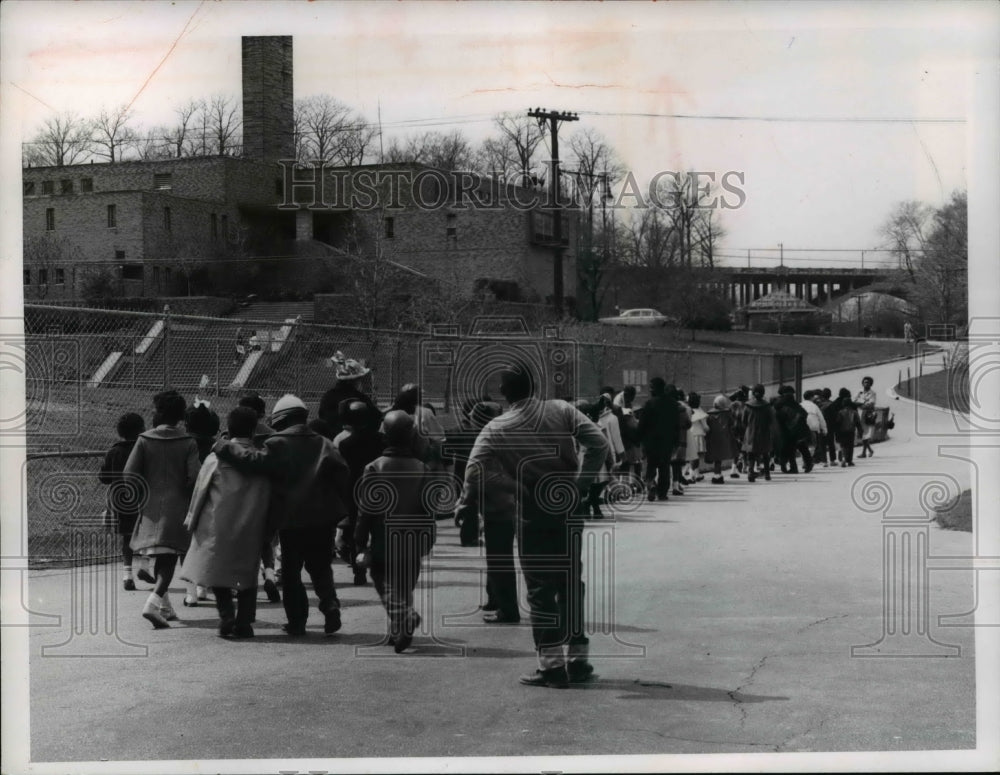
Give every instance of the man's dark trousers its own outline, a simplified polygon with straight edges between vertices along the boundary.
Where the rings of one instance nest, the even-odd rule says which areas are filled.
[[[584,588],[582,577],[581,544],[582,524],[563,515],[546,514],[533,504],[527,503],[523,505],[523,518],[519,526],[518,551],[526,587],[528,604],[531,612],[532,633],[536,650],[562,646],[587,643],[584,628]]]
[[[301,577],[303,566],[308,573],[319,601],[319,609],[321,613],[339,609],[340,605],[334,585],[332,569],[334,525],[325,525],[279,531],[282,559],[282,581],[284,589],[283,601],[288,623],[295,626],[304,625],[308,617],[309,606],[307,593]]]
[[[514,559],[514,542],[516,530],[516,521],[500,521],[484,520],[484,529],[487,575],[487,602],[493,604],[497,610],[512,618],[519,617],[517,593],[516,569]]]

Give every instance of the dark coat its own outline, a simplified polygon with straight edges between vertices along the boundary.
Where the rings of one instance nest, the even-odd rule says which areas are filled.
[[[131,546],[134,551],[152,550],[155,555],[159,549],[167,553],[182,553],[187,550],[190,537],[183,523],[186,516],[190,498],[200,467],[196,441],[185,432],[175,427],[162,425],[143,433],[138,437],[124,468],[124,473],[142,477],[146,483],[147,497],[132,535]]]
[[[770,403],[766,401],[759,401],[752,398],[744,405],[745,415],[745,429],[743,439],[743,451],[757,455],[767,455],[771,453],[773,448],[773,433],[776,426],[774,411]]]
[[[734,434],[733,419],[730,410],[719,410],[714,408],[707,411],[708,431],[706,435],[706,451],[705,456],[706,462],[719,462],[731,460],[735,457],[737,449],[736,438]]]
[[[322,397],[318,411],[318,417],[328,424],[331,428],[334,436],[343,430],[341,407],[353,401],[360,401],[367,404],[371,413],[370,425],[377,428],[381,419],[381,412],[371,398],[358,389],[355,380],[337,381]]]
[[[775,414],[782,436],[783,441],[787,444],[796,444],[808,441],[810,437],[807,419],[808,415],[805,409],[795,399],[793,395],[785,394],[779,397],[775,405]]]
[[[108,508],[115,518],[119,535],[131,535],[139,513],[137,508],[132,508],[127,497],[128,489],[113,486],[123,481],[122,472],[137,440],[119,440],[107,451],[98,476],[100,482],[107,485],[112,485],[108,492]]]
[[[354,430],[339,442],[339,451],[348,467],[351,498],[348,504],[349,513],[348,518],[342,521],[341,525],[352,536],[357,519],[356,488],[368,464],[380,457],[387,446],[383,435],[374,429]]]
[[[265,440],[263,449],[256,450],[231,441],[218,442],[214,450],[220,460],[231,463],[243,472],[269,475],[272,484],[271,501],[268,516],[268,537],[276,530],[289,530],[310,527],[333,526],[349,514],[348,507],[351,498],[348,466],[330,441],[300,424],[277,432]]]
[[[640,414],[638,432],[642,447],[646,452],[661,455],[670,455],[677,446],[680,432],[679,423],[681,408],[679,404],[674,398],[662,394],[651,396],[645,403]]]
[[[847,401],[840,405],[835,418],[835,432],[839,434],[863,433],[863,428],[858,411],[853,402]]]
[[[411,534],[401,539],[403,544],[418,548],[421,555],[429,554],[434,530],[434,518],[430,508],[430,487],[433,481],[431,471],[410,449],[388,447],[381,456],[366,466],[359,487],[358,520],[355,535],[355,544],[361,552],[371,542],[372,555],[384,557],[387,526]],[[391,494],[390,498],[384,497],[386,487]]]
[[[238,469],[210,454],[202,466],[194,490],[185,523],[191,534],[191,543],[179,575],[181,579],[208,587],[225,587],[235,589],[246,589],[256,587],[261,548],[263,544],[270,498],[270,483],[266,476],[241,473]],[[235,444],[249,446],[250,442],[235,440]]]

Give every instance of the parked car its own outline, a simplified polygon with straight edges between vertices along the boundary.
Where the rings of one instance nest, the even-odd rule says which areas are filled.
[[[677,323],[676,319],[666,316],[654,309],[646,308],[624,310],[617,316],[599,318],[599,323],[610,325],[649,327],[660,327]]]

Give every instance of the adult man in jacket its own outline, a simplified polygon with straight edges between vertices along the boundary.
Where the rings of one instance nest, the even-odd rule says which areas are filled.
[[[347,504],[350,496],[348,467],[331,442],[307,428],[308,410],[300,399],[292,395],[285,395],[274,404],[270,425],[276,432],[265,440],[263,449],[257,450],[225,441],[217,442],[214,450],[219,459],[247,472],[268,474],[273,484],[268,519],[268,536],[277,530],[282,554],[283,599],[287,622],[284,628],[289,635],[304,636],[308,612],[308,597],[301,577],[303,566],[309,574],[319,601],[319,609],[325,616],[324,631],[330,635],[341,628],[340,604],[335,590],[331,565],[335,525],[348,514]]]
[[[644,405],[640,414],[638,431],[646,461],[645,479],[647,486],[647,496],[650,501],[667,500],[671,476],[670,465],[678,440],[680,417],[680,406],[673,391],[668,391],[664,379],[655,376],[650,382],[650,397]]]
[[[566,401],[537,398],[538,384],[529,366],[516,362],[502,372],[500,391],[509,404],[509,410],[489,422],[481,431],[469,457],[464,490],[464,502],[482,505],[483,499],[491,496],[475,472],[501,471],[515,486],[518,520],[518,549],[532,621],[532,633],[540,667],[533,673],[519,678],[526,685],[565,689],[570,681],[583,682],[593,678],[593,669],[587,658],[588,643],[583,626],[584,597],[579,524],[570,516],[577,504],[573,498],[561,498],[568,484],[576,489],[577,502],[583,499],[608,453],[608,444],[599,428]],[[583,450],[582,461],[578,455],[578,447]]]

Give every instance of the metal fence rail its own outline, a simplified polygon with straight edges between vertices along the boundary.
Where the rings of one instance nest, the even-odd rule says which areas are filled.
[[[34,558],[67,559],[72,533],[108,531],[98,520],[105,507],[106,488],[96,481],[101,455],[115,440],[115,423],[124,412],[138,412],[151,422],[153,394],[167,387],[176,388],[191,402],[196,397],[208,400],[223,420],[245,390],[259,391],[269,408],[284,392],[296,393],[315,411],[321,396],[336,380],[329,359],[337,350],[372,369],[359,386],[386,407],[404,383],[418,383],[447,426],[455,424],[463,401],[489,393],[498,398],[497,371],[513,357],[526,358],[538,368],[545,397],[596,397],[603,386],[637,385],[642,396],[650,378],[658,375],[682,388],[705,394],[708,403],[717,392],[730,393],[741,384],[801,384],[801,356],[748,351],[653,348],[564,340],[554,328],[531,333],[525,323],[511,336],[495,330],[483,337],[438,330],[427,333],[365,329],[291,321],[283,322],[121,311],[68,308],[25,304],[25,334],[22,357],[27,399],[26,432],[30,458],[27,464],[29,554]]]

